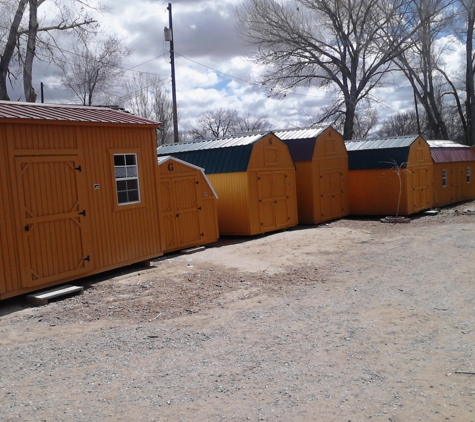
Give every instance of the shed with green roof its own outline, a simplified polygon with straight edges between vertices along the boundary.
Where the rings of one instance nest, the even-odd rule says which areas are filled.
[[[161,146],[157,150],[158,156],[169,155],[203,168],[218,197],[217,203],[219,232],[226,235],[254,235],[295,226],[298,222],[295,173],[294,165],[287,146],[273,133],[238,136],[201,141],[181,143]]]
[[[431,208],[433,204],[432,186],[433,182],[433,165],[429,145],[423,137],[418,135],[347,141],[349,173],[348,178],[348,190],[350,214],[355,215],[409,215]]]

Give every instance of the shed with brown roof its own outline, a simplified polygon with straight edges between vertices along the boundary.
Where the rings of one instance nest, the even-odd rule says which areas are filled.
[[[44,288],[85,276],[153,258],[162,254],[159,223],[156,148],[156,130],[159,124],[127,113],[102,107],[4,102],[0,103],[0,233],[0,299]]]
[[[429,140],[430,151],[433,162],[433,169],[434,175],[433,180],[434,206],[439,207],[475,198],[475,154],[470,147],[447,140]]]

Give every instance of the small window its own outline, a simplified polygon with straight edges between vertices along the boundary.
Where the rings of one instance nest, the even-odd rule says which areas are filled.
[[[117,195],[117,200],[119,205],[136,203],[140,202],[140,196],[138,172],[137,159],[136,154],[114,154],[114,164]]]
[[[466,170],[466,182],[469,183],[471,182],[471,170],[472,169],[468,168]]]
[[[442,187],[446,187],[447,185],[447,172],[446,170],[442,170]]]

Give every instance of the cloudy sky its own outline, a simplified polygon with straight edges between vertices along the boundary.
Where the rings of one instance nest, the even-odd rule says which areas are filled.
[[[250,115],[268,119],[274,128],[301,127],[307,125],[310,117],[315,116],[320,108],[328,103],[324,91],[303,89],[280,99],[269,98],[267,92],[261,87],[254,85],[252,81],[260,70],[248,60],[250,50],[236,34],[234,10],[240,0],[173,0],[172,5],[175,53],[177,100],[180,117],[179,126],[183,130],[205,112],[221,108],[237,109],[243,116]],[[126,77],[131,79],[140,71],[160,77],[167,88],[171,88],[169,45],[164,39],[164,27],[169,25],[168,2],[160,0],[100,0],[110,11],[98,16],[103,33],[114,33],[119,35],[133,52],[122,65],[127,70]],[[45,84],[45,102],[70,102],[77,101],[72,93],[61,86],[55,74],[56,69],[43,63],[35,62],[34,83],[38,93],[40,81]],[[412,106],[412,93],[402,83],[394,80],[382,92],[377,107],[381,117]],[[10,99],[15,100],[21,98],[22,91],[18,89]]]

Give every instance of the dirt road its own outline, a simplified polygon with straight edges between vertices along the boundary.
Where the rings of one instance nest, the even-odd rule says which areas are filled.
[[[407,224],[385,224],[376,220],[345,219],[316,227],[306,227],[247,240],[223,239],[219,245],[193,255],[168,256],[154,262],[150,268],[135,267],[84,281],[86,294],[53,302],[44,307],[29,308],[22,298],[0,302],[0,420],[15,421],[347,421],[475,421],[475,329],[475,203],[444,209],[438,216],[419,216]]]

